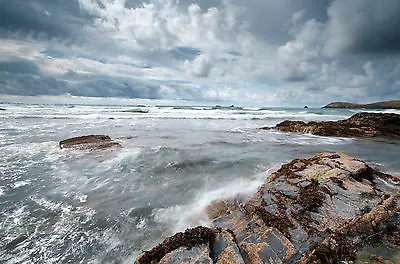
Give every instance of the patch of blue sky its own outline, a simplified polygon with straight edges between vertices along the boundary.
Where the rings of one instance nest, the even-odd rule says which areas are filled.
[[[48,49],[44,49],[46,50],[42,50],[40,53],[46,56],[48,56],[52,58],[65,58],[66,56],[67,55],[63,52],[58,50]]]
[[[199,49],[188,47],[181,46],[181,47],[174,48],[174,49],[170,51],[170,53],[175,59],[182,60],[193,60],[198,56],[202,53],[201,52]]]
[[[226,53],[234,56],[241,56],[242,54],[240,52],[236,51],[231,51]]]

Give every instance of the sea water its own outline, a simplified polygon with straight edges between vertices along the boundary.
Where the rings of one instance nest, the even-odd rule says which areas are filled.
[[[190,227],[210,224],[203,210],[213,201],[238,196],[245,197],[256,191],[271,171],[294,158],[305,157],[324,151],[342,152],[363,160],[389,173],[400,174],[400,144],[399,140],[378,138],[366,139],[357,139],[329,137],[261,130],[257,128],[275,125],[284,120],[318,121],[346,119],[360,110],[329,109],[246,108],[211,106],[106,106],[1,104],[6,110],[0,112],[0,263],[132,263],[142,250],[148,250],[166,237]],[[94,151],[59,149],[58,144],[59,140],[90,134],[105,134],[120,142],[123,148]],[[393,110],[378,110],[374,112],[400,112]]]

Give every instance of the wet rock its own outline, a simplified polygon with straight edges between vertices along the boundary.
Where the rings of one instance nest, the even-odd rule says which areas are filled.
[[[109,136],[105,135],[87,135],[89,136],[85,136],[77,137],[65,140],[59,142],[59,147],[62,149],[66,148],[83,149],[93,150],[106,149],[112,147],[121,147],[120,143],[113,141]]]
[[[185,247],[181,247],[165,255],[159,262],[159,264],[212,264],[213,262],[210,256],[210,251],[209,246],[205,244],[201,244],[189,249]]]
[[[397,178],[377,171],[361,161],[341,153],[321,153],[312,157],[294,160],[284,165],[278,170],[270,175],[254,195],[245,200],[233,199],[213,202],[206,210],[212,224],[212,229],[198,227],[193,240],[187,240],[187,231],[168,239],[155,248],[142,254],[135,263],[187,263],[244,263],[248,264],[269,263],[350,263],[356,260],[357,252],[372,243],[387,243],[396,248],[399,242],[400,200],[400,186]]]
[[[209,250],[205,250],[203,244],[209,249],[209,246],[215,238],[215,233],[212,229],[205,227],[197,227],[192,229],[188,229],[183,233],[179,232],[173,236],[166,239],[154,248],[149,251],[145,251],[135,260],[134,264],[145,264],[158,263],[158,262],[166,264],[179,263],[193,263],[197,260],[201,261],[200,263],[213,263],[209,257]],[[206,262],[210,260],[211,262]]]
[[[400,115],[392,113],[366,113],[362,112],[354,115],[346,120],[334,121],[313,122],[291,121],[284,121],[274,127],[268,127],[260,128],[266,130],[275,129],[286,132],[309,133],[322,136],[354,137],[387,137],[400,138]]]
[[[4,108],[0,108],[0,111],[6,111],[6,109]]]

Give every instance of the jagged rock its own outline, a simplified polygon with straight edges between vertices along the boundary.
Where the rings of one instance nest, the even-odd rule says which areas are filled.
[[[173,236],[166,239],[154,248],[149,251],[145,251],[135,260],[134,264],[145,264],[158,263],[158,262],[166,264],[179,263],[194,263],[196,260],[207,261],[199,263],[212,263],[210,258],[211,262],[207,262],[208,260],[206,256],[209,251],[204,249],[204,245],[209,246],[215,238],[215,233],[212,229],[205,227],[197,227],[192,229],[188,229],[183,233],[179,232]]]
[[[213,202],[207,209],[213,228],[199,227],[171,237],[150,251],[145,252],[136,260],[135,264],[158,262],[165,264],[180,263],[244,263],[248,264],[269,263],[336,263],[354,261],[358,250],[367,245],[380,241],[397,247],[399,240],[400,206],[400,178],[382,173],[372,168],[365,163],[341,153],[322,153],[306,159],[296,159],[284,165],[278,170],[270,175],[254,195],[245,200],[233,199]]]
[[[159,262],[159,264],[212,264],[213,262],[210,256],[210,249],[208,245],[204,244],[201,244],[189,249],[185,247],[181,247],[165,255]]]
[[[400,138],[400,115],[392,113],[367,113],[363,112],[354,115],[346,120],[334,121],[313,122],[291,121],[284,121],[274,127],[268,127],[260,128],[266,130],[275,129],[286,132],[309,133],[322,136],[354,137],[389,137]]]
[[[77,137],[65,140],[59,142],[59,146],[62,150],[64,148],[85,149],[94,150],[110,148],[111,147],[121,147],[120,143],[113,141],[109,136],[105,135],[87,135],[89,136],[85,136]]]

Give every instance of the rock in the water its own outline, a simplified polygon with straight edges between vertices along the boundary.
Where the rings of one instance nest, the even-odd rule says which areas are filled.
[[[4,108],[0,108],[0,111],[6,111],[6,109]]]
[[[354,261],[359,250],[376,242],[385,243],[396,246],[399,242],[400,200],[400,181],[398,177],[382,173],[372,168],[365,163],[341,153],[322,153],[309,158],[294,160],[286,164],[267,178],[265,182],[253,196],[246,200],[234,199],[214,202],[208,207],[207,212],[212,223],[212,228],[199,227],[171,237],[153,249],[145,252],[136,260],[135,264],[158,262],[166,264],[179,263],[244,263],[249,264],[270,263],[336,263]]]
[[[94,150],[104,149],[112,147],[121,147],[120,143],[113,141],[109,136],[105,135],[89,135],[87,136],[76,137],[58,142],[61,149],[66,148],[85,149]]]
[[[367,113],[363,112],[354,115],[346,120],[334,121],[312,122],[307,123],[300,121],[284,121],[274,127],[268,127],[260,128],[266,130],[275,129],[286,132],[309,133],[322,136],[354,137],[387,137],[400,138],[400,115],[392,113]]]

